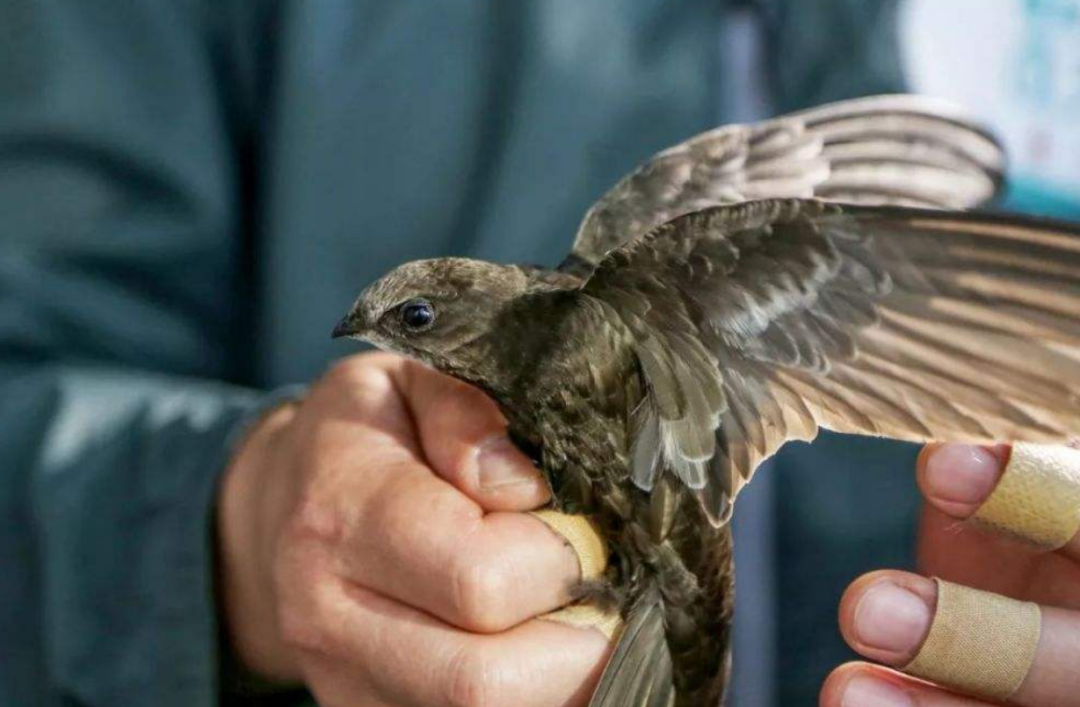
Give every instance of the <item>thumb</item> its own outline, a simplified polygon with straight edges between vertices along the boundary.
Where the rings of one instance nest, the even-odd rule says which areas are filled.
[[[403,389],[414,420],[426,460],[436,474],[452,484],[487,511],[521,511],[534,509],[548,502],[550,495],[546,480],[525,455],[517,449],[507,435],[506,421],[495,402],[477,388],[411,362],[403,368]]]

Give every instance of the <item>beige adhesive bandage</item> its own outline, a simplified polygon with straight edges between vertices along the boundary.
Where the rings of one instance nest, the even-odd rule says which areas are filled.
[[[935,579],[938,589],[937,609],[928,635],[918,654],[903,670],[915,676],[977,696],[998,700],[1007,700],[1019,689],[1033,664],[1041,632],[1041,611],[1037,605]]]
[[[537,617],[543,620],[568,625],[576,628],[593,629],[600,631],[604,636],[610,640],[616,639],[622,627],[622,619],[618,612],[605,612],[593,606],[577,604],[565,607],[559,610]]]
[[[581,571],[581,580],[593,580],[599,578],[607,568],[608,552],[606,543],[591,520],[585,516],[569,515],[550,510],[542,510],[531,513],[565,540],[577,557]],[[621,618],[617,612],[604,612],[593,606],[578,603],[539,617],[544,620],[560,623],[578,628],[590,628],[598,630],[610,640],[615,638],[622,624]]]
[[[586,516],[562,514],[556,511],[545,509],[531,513],[563,538],[576,554],[581,570],[581,579],[586,581],[599,578],[607,567],[608,551],[606,543],[592,521]]]
[[[1067,544],[1080,530],[1080,451],[1069,447],[1015,443],[1009,461],[996,488],[972,517],[973,521],[1047,550],[1055,550]]]

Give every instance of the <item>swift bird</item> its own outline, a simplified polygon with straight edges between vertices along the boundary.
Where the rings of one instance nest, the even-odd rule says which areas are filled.
[[[558,270],[449,258],[407,262],[367,288],[334,331],[413,357],[483,389],[502,406],[514,441],[537,460],[550,482],[556,508],[595,517],[613,549],[607,576],[579,589],[581,600],[618,608],[627,622],[591,703],[594,707],[714,706],[722,697],[729,667],[728,640],[733,608],[732,543],[728,524],[734,499],[760,463],[788,440],[812,440],[819,428],[917,441],[938,440],[1064,442],[1080,432],[1080,227],[1050,221],[959,212],[991,199],[999,186],[1004,157],[995,140],[948,105],[914,96],[888,96],[844,102],[749,126],[722,127],[661,153],[620,182],[587,213],[570,255]]]

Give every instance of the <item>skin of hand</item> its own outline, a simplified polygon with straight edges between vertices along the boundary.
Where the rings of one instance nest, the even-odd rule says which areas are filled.
[[[936,585],[926,577],[935,576],[954,582],[1042,605],[1043,627],[1033,667],[1010,703],[1027,707],[1080,707],[1080,572],[1080,533],[1058,552],[1047,553],[960,522],[972,515],[994,489],[1004,469],[1010,450],[1004,446],[988,448],[951,444],[927,446],[920,455],[916,474],[925,503],[920,525],[918,555],[920,574],[888,570],[866,574],[851,584],[840,602],[840,627],[845,640],[860,654],[887,667],[858,662],[841,666],[827,678],[819,703],[824,707],[987,707],[991,703],[956,694],[891,670],[913,659],[926,636],[936,605]]]
[[[505,436],[505,421],[494,403],[478,390],[415,363],[387,354],[364,354],[344,359],[319,380],[301,403],[282,407],[265,416],[247,436],[223,478],[219,491],[217,528],[220,557],[220,603],[236,657],[252,673],[277,683],[307,685],[322,706],[464,707],[479,705],[566,706],[587,704],[610,649],[602,634],[534,618],[562,606],[580,571],[575,555],[551,529],[524,512],[546,504],[550,492],[539,473]]]

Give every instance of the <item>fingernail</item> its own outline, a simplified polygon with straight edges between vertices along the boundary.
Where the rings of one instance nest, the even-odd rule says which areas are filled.
[[[910,655],[918,648],[929,628],[931,617],[929,608],[923,599],[911,591],[886,581],[869,587],[859,602],[854,613],[854,630],[858,641],[866,647],[886,652]]]
[[[932,452],[926,463],[925,479],[927,486],[926,492],[938,500],[967,504],[980,504],[990,495],[1000,476],[1001,462],[991,453],[982,447],[960,444],[945,444]]]
[[[896,686],[885,681],[861,675],[851,679],[844,691],[841,701],[841,707],[914,707],[914,702],[906,692]]]
[[[478,458],[479,482],[482,490],[501,490],[513,485],[539,484],[541,480],[539,473],[529,461],[516,447],[508,437],[500,436],[480,445]]]

